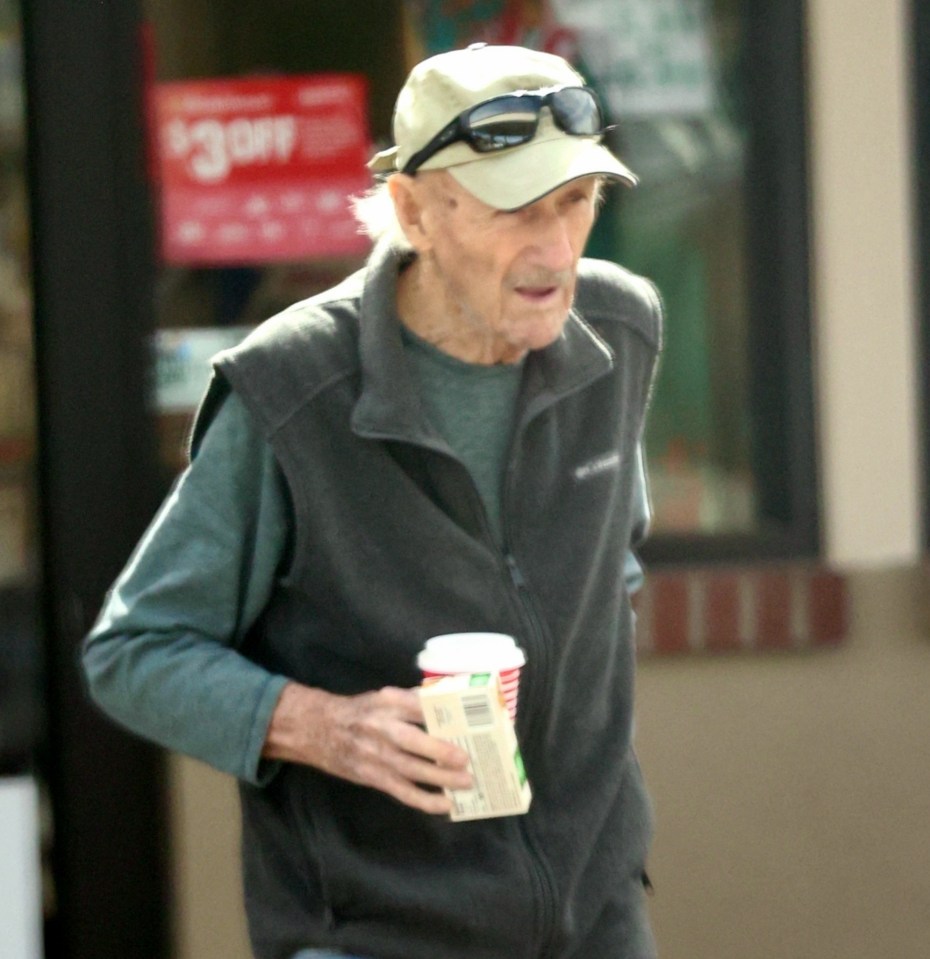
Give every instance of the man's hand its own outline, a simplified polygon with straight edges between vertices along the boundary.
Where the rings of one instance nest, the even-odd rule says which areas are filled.
[[[262,756],[310,765],[332,775],[383,791],[408,806],[433,814],[447,814],[452,804],[445,794],[429,790],[423,785],[453,789],[469,788],[472,784],[467,754],[457,746],[428,735],[421,727],[423,716],[416,690],[386,687],[378,691],[352,696],[340,696],[292,682],[285,686],[272,717]]]

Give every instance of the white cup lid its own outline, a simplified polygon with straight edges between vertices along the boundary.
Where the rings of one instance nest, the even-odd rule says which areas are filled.
[[[417,659],[417,665],[423,671],[439,673],[490,672],[522,667],[526,661],[524,652],[516,644],[513,637],[505,634],[485,632],[468,632],[441,635],[429,638]]]

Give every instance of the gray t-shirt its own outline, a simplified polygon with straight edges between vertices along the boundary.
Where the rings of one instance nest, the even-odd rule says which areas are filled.
[[[514,426],[517,396],[520,386],[523,364],[481,365],[464,362],[447,354],[405,329],[404,340],[407,354],[427,417],[466,467],[475,482],[486,510],[494,538],[499,546],[503,543],[501,515],[502,483]]]

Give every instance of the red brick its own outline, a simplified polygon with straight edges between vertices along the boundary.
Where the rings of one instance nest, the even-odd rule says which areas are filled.
[[[741,649],[740,622],[740,579],[738,575],[726,573],[712,573],[706,578],[704,592],[704,646],[708,651],[721,652],[735,651]]]
[[[753,579],[753,588],[755,592],[756,627],[755,646],[763,650],[792,648],[794,644],[791,632],[791,580],[785,571],[759,571]]]
[[[811,642],[815,645],[836,645],[846,638],[848,630],[848,597],[845,578],[826,569],[814,574],[810,580],[808,613]]]
[[[688,574],[654,574],[650,577],[652,633],[652,643],[654,651],[658,653],[681,653],[689,650],[688,636],[689,628]]]

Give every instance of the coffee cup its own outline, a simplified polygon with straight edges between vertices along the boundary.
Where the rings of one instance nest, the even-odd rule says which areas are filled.
[[[515,721],[519,689],[520,672],[526,661],[524,652],[510,635],[488,632],[462,632],[435,636],[428,639],[417,658],[417,664],[426,680],[448,675],[480,673],[499,673],[502,692],[511,720]]]

